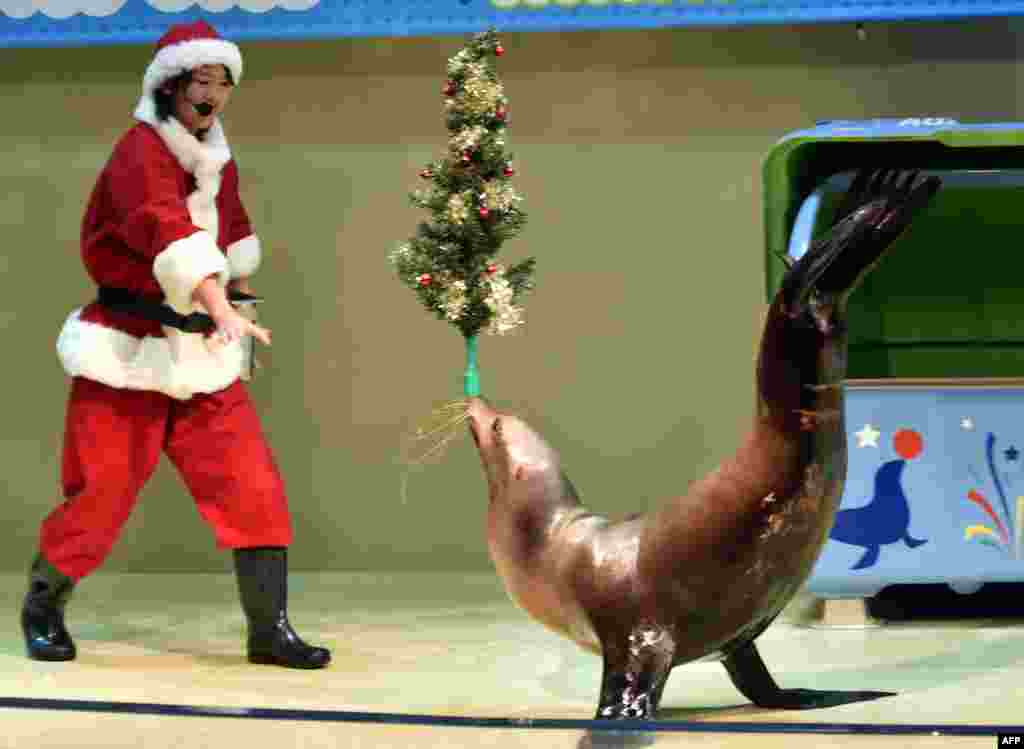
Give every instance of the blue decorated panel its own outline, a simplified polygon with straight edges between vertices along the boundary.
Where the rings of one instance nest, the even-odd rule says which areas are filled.
[[[970,384],[932,383],[917,386],[849,387],[845,414],[849,448],[848,474],[839,513],[807,588],[822,597],[865,597],[893,584],[946,583],[963,592],[970,592],[985,582],[1024,582],[1024,386]]]
[[[202,0],[198,3],[187,0],[0,0],[0,47],[151,43],[171,23],[203,17],[213,22],[226,37],[239,41],[263,39],[307,39],[355,36],[402,36],[471,33],[493,25],[501,31],[548,31],[738,25],[928,20],[1024,14],[1024,0],[784,0],[662,0],[644,3],[637,0]]]

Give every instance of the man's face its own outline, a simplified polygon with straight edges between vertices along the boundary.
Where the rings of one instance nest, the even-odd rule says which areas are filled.
[[[176,117],[189,132],[207,131],[213,125],[216,118],[224,109],[230,96],[233,86],[225,68],[220,65],[205,65],[192,70],[192,80],[186,85],[181,85],[174,93],[174,113]]]

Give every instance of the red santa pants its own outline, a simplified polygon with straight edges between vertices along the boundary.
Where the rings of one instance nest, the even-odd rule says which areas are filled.
[[[141,490],[157,466],[161,453],[165,451],[185,482],[203,519],[212,527],[218,547],[288,546],[293,538],[284,485],[246,387],[240,380],[218,393],[196,395],[184,402],[156,392],[116,389],[84,378],[74,377],[68,404],[62,470],[64,501],[41,524],[40,551],[51,564],[76,581],[96,569],[109,554],[133,508]]]

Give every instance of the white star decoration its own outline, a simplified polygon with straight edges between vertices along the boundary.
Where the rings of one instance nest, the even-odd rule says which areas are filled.
[[[859,447],[878,447],[878,440],[881,434],[878,430],[874,429],[871,424],[865,424],[861,430],[855,433]]]
[[[973,420],[969,417],[965,417],[960,422],[962,429],[967,430],[974,430],[974,424]]]

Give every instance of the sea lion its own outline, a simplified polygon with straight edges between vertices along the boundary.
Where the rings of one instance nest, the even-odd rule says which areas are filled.
[[[488,541],[490,555],[510,597],[534,619],[604,658],[597,718],[654,718],[670,669],[686,662],[720,660],[739,691],[759,707],[793,709],[824,707],[887,696],[886,692],[833,692],[779,688],[753,644],[806,581],[832,527],[846,475],[843,380],[847,358],[845,314],[847,297],[939,189],[940,179],[909,171],[861,172],[844,197],[830,230],[789,268],[767,314],[756,370],[758,400],[754,425],[733,456],[678,497],[650,513],[614,521],[587,512],[560,466],[558,453],[520,418],[497,411],[480,397],[469,401],[469,426],[480,455],[489,490]]]
[[[902,486],[902,475],[906,465],[906,459],[896,459],[885,463],[877,470],[874,482],[874,495],[869,502],[861,506],[838,511],[829,535],[831,539],[863,548],[865,554],[849,569],[856,570],[869,568],[877,563],[882,546],[903,542],[911,550],[927,543],[927,539],[917,539],[910,535],[910,506]]]

